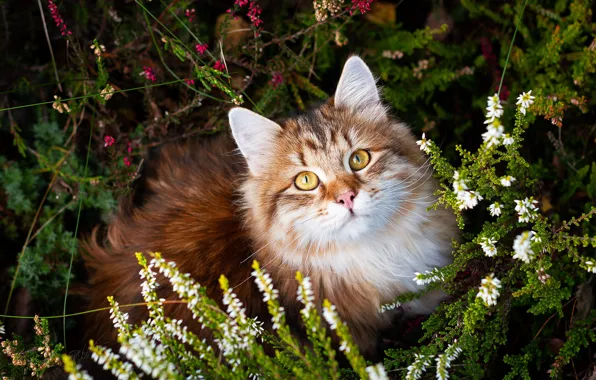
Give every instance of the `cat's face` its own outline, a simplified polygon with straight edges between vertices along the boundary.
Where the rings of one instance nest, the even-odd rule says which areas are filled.
[[[430,189],[426,184],[431,174],[424,155],[420,152],[411,133],[401,124],[388,116],[380,100],[372,74],[360,59],[354,57],[347,61],[333,101],[305,115],[286,120],[279,125],[240,107],[229,112],[232,130],[240,150],[247,160],[251,175],[244,190],[248,206],[263,222],[263,228],[280,240],[293,238],[293,245],[304,246],[350,243],[361,239],[374,238],[375,233],[390,228],[398,228],[399,219],[412,214],[416,206],[429,201]]]

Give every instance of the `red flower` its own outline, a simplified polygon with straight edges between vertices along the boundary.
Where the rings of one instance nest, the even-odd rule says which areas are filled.
[[[272,78],[270,82],[273,87],[276,88],[283,83],[284,80],[282,74],[278,72],[274,72],[276,73],[273,73]]]
[[[208,44],[206,43],[202,43],[204,44],[196,44],[195,47],[196,51],[201,55],[203,55],[208,49]]]
[[[73,34],[72,33],[67,27],[64,21],[60,15],[58,9],[56,5],[52,0],[48,0],[48,7],[57,27],[59,28],[63,36],[69,35]]]
[[[350,10],[350,14],[352,14],[355,10],[359,10],[361,14],[363,14],[371,10],[371,3],[375,0],[352,0],[352,4]]]
[[[189,85],[194,85],[195,81],[192,79],[185,79],[185,83]]]
[[[247,5],[249,1],[250,0],[236,0],[235,3],[235,5],[238,5],[239,7],[243,7]]]
[[[226,67],[224,63],[220,60],[219,60],[215,62],[214,67],[215,70],[223,72],[224,71]]]
[[[250,19],[251,23],[256,27],[258,28],[263,22],[260,18],[260,14],[262,13],[262,9],[261,8],[255,1],[251,1],[250,3],[249,10],[247,14]]]
[[[185,15],[188,19],[189,22],[192,22],[194,20],[195,14],[195,10],[194,8],[192,9],[186,9],[185,14]]]
[[[132,152],[132,143],[129,141],[127,144],[127,151],[130,155]]]
[[[131,166],[131,162],[129,158],[130,157],[123,157],[123,161],[126,166],[129,167]]]
[[[106,135],[104,138],[104,147],[108,147],[112,146],[115,142],[115,140],[112,136]]]
[[[146,77],[149,81],[154,82],[156,81],[156,77],[155,72],[152,67],[144,66],[143,70],[144,71],[140,74]]]

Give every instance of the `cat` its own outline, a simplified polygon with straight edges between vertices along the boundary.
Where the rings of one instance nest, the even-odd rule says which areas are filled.
[[[97,230],[84,242],[85,262],[90,272],[89,288],[90,308],[106,307],[106,296],[113,295],[120,304],[142,302],[139,273],[135,252],[161,252],[166,261],[175,261],[180,272],[188,273],[207,289],[210,298],[222,300],[217,278],[223,273],[251,316],[258,317],[270,329],[270,316],[251,275],[251,262],[256,258],[271,275],[289,322],[299,330],[300,321],[295,274],[298,270],[310,278],[318,309],[326,297],[336,306],[338,314],[348,325],[356,343],[365,355],[375,350],[379,330],[390,325],[392,313],[378,310],[382,304],[391,302],[401,294],[423,289],[413,279],[416,272],[423,272],[452,263],[451,242],[458,237],[454,214],[446,209],[425,210],[436,199],[432,193],[438,188],[426,156],[419,148],[413,135],[403,123],[391,116],[380,98],[376,82],[369,68],[358,56],[352,56],[345,64],[334,96],[320,106],[303,114],[276,122],[241,107],[229,110],[230,133],[209,139],[165,146],[155,160],[149,160],[153,169],[146,174],[147,193],[140,205],[134,205],[131,197],[123,201],[117,214],[109,226],[104,244],[98,243]],[[90,314],[88,334],[98,343],[115,341],[116,332],[105,312]],[[433,291],[400,307],[406,315],[429,314],[447,297],[442,291]],[[183,304],[168,304],[166,315],[182,319],[194,332],[209,339],[209,333],[195,322]],[[160,279],[159,296],[169,300],[179,299],[165,279]],[[130,322],[137,323],[146,315],[145,307],[129,308]]]

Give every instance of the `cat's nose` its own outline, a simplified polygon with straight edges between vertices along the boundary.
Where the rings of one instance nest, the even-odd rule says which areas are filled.
[[[356,193],[352,191],[348,191],[338,196],[336,200],[337,203],[342,205],[351,211],[354,207],[354,200],[356,196]]]

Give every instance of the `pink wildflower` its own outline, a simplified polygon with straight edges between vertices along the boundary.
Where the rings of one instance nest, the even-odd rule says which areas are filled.
[[[59,13],[58,8],[55,3],[51,0],[48,0],[48,7],[57,27],[60,29],[61,33],[63,36],[70,35],[73,33],[67,28],[66,24],[63,19]]]
[[[208,49],[208,44],[206,43],[202,43],[204,44],[196,44],[195,47],[196,51],[201,55],[203,55]]]
[[[129,158],[130,157],[123,157],[123,161],[124,163],[127,167],[131,166],[131,162]]]
[[[194,8],[190,9],[186,9],[185,14],[185,15],[188,19],[189,22],[191,22],[193,21],[196,14],[196,13]]]
[[[155,82],[157,78],[156,77],[154,69],[150,67],[144,65],[143,72],[140,74],[146,77],[146,79],[147,79],[152,82]]]
[[[223,72],[224,71],[226,67],[224,63],[220,60],[219,60],[215,62],[214,67],[215,70]]]
[[[283,83],[284,79],[281,73],[279,72],[275,72],[274,74],[273,72],[272,78],[270,82],[274,89],[275,88],[276,88]]]
[[[350,10],[350,14],[352,14],[355,10],[359,10],[361,14],[363,14],[371,10],[371,3],[375,0],[352,0],[352,4]]]
[[[250,19],[251,23],[257,28],[264,22],[260,19],[260,15],[262,11],[261,7],[254,1],[250,2],[249,10],[247,14]]]
[[[129,141],[127,144],[127,151],[130,155],[132,152],[132,143]]]
[[[195,81],[192,79],[185,79],[185,83],[189,85],[194,85]]]
[[[108,147],[112,146],[115,142],[115,141],[114,137],[107,135],[104,138],[104,147]]]
[[[249,2],[249,0],[235,0],[235,3],[234,4],[240,7],[242,7],[246,6]]]

